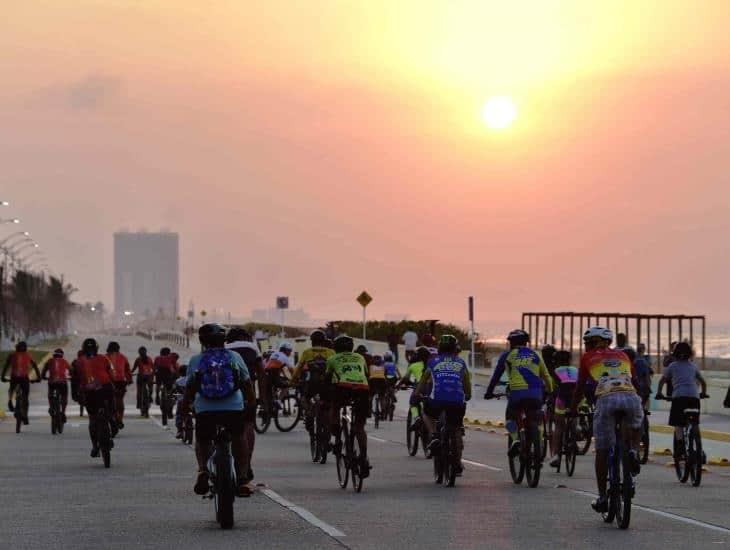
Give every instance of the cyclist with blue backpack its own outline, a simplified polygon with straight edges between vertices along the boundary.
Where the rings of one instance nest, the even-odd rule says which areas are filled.
[[[200,327],[198,334],[203,351],[190,359],[187,371],[187,385],[182,411],[186,413],[193,399],[196,413],[196,456],[198,464],[198,474],[194,488],[195,494],[204,495],[208,493],[210,475],[206,464],[213,451],[213,444],[218,426],[226,427],[232,438],[232,447],[240,493],[246,492],[244,475],[249,469],[247,446],[244,430],[245,423],[244,408],[248,406],[255,407],[256,401],[254,390],[247,367],[241,356],[233,351],[225,349],[226,329],[219,324],[211,323]]]

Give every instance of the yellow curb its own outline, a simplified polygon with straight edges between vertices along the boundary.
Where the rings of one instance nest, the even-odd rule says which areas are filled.
[[[480,419],[475,419],[472,421],[471,422],[476,425],[480,425],[482,423],[478,420]]]
[[[718,431],[701,429],[701,435],[703,439],[725,442],[730,442],[730,433]],[[670,433],[674,433],[674,428],[667,425],[650,425],[650,431],[652,432],[669,434]]]
[[[6,417],[6,413],[5,410],[0,409],[0,419],[2,419]]]
[[[673,452],[670,449],[666,448],[662,449],[656,448],[652,451],[652,454],[664,456],[672,456]]]
[[[727,459],[729,458],[721,457],[710,457],[707,462],[708,464],[716,466],[730,467],[730,460]]]

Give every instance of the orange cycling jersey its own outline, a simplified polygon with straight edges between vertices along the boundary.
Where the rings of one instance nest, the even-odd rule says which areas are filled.
[[[588,351],[582,356],[579,371],[579,378],[586,379],[592,379],[596,384],[595,394],[597,398],[604,395],[615,392],[636,392],[631,379],[635,376],[633,363],[625,353],[619,350],[605,348]]]
[[[69,363],[62,357],[54,357],[47,362],[44,369],[47,370],[49,383],[67,382],[70,367]]]
[[[148,357],[143,358],[139,357],[135,361],[134,366],[134,370],[138,369],[141,376],[149,376],[153,374],[154,366],[152,359]]]
[[[369,365],[369,379],[385,379],[385,365],[377,365],[373,363]]]
[[[277,351],[272,353],[265,365],[265,370],[273,370],[280,369],[284,367],[293,367],[292,361],[284,352]]]
[[[14,352],[9,356],[9,361],[11,368],[11,376],[15,378],[29,378],[29,370],[33,362],[32,356],[27,352]]]
[[[87,357],[85,356],[79,359],[81,384],[84,390],[95,390],[112,383],[112,366],[107,357],[103,355],[95,355],[97,356]]]
[[[113,368],[112,373],[112,379],[116,382],[131,382],[132,380],[131,370],[127,358],[124,354],[117,352],[107,354],[107,357],[111,363]]]

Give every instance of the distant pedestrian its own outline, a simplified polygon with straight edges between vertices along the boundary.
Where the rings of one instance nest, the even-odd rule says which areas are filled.
[[[409,363],[411,362],[416,350],[418,342],[418,337],[417,333],[411,330],[407,330],[403,335],[402,340],[405,345],[405,354],[406,358]]]

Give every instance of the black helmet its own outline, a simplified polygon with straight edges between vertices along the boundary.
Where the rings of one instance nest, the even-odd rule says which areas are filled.
[[[60,348],[58,348],[54,350],[53,355],[55,357],[63,357],[64,355],[64,351]]]
[[[334,351],[338,353],[347,352],[352,352],[354,347],[354,342],[352,338],[346,335],[341,335],[334,339],[333,343],[334,347]]]
[[[356,353],[365,354],[365,353],[369,353],[367,346],[360,344],[355,350]]]
[[[223,326],[217,323],[209,323],[202,325],[199,329],[198,334],[200,343],[202,344],[204,348],[221,348],[225,345],[226,330]]]
[[[226,333],[226,342],[231,343],[241,341],[252,341],[252,338],[249,332],[243,328],[239,327],[233,327]]]
[[[161,347],[160,354],[161,356],[165,356],[170,355],[171,351],[169,347],[163,347],[162,349]]]
[[[187,372],[187,365],[181,365],[179,368],[178,372],[181,377],[182,377],[186,376]]]
[[[557,367],[564,366],[569,366],[572,362],[572,353],[567,350],[560,350],[554,353],[553,359]]]
[[[26,352],[27,350],[27,344],[25,341],[21,341],[17,343],[15,348],[17,352]]]
[[[693,355],[693,351],[691,345],[686,342],[678,342],[674,348],[673,353],[674,357],[678,360],[686,361],[690,359]]]
[[[92,338],[88,338],[83,341],[82,346],[82,350],[85,355],[95,355],[98,351],[98,344],[96,340]]]
[[[118,342],[112,341],[108,343],[107,349],[107,353],[115,353],[120,351],[120,346]]]
[[[138,354],[143,357],[147,355],[147,348],[143,346],[138,349]]]
[[[424,363],[427,363],[431,355],[430,350],[425,346],[421,346],[416,349],[415,356],[416,360]]]
[[[525,331],[521,329],[517,329],[510,332],[507,338],[511,345],[517,346],[528,345],[530,338],[529,334]]]
[[[438,345],[438,353],[448,353],[452,354],[457,352],[458,345],[458,341],[456,337],[450,334],[445,334],[440,337]]]
[[[556,347],[551,344],[547,344],[542,347],[541,352],[544,358],[545,355],[551,356],[555,354],[556,352]]]
[[[313,346],[324,346],[327,338],[325,332],[319,329],[315,329],[310,335],[310,339]]]

